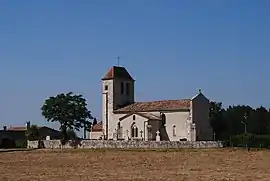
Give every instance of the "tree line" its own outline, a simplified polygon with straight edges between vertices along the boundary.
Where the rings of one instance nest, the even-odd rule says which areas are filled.
[[[210,122],[214,132],[214,136],[216,140],[226,140],[228,141],[234,139],[235,142],[241,142],[247,144],[247,142],[251,143],[260,142],[260,145],[265,144],[270,145],[270,137],[267,135],[270,135],[270,110],[262,106],[257,108],[253,108],[247,105],[239,105],[229,106],[228,108],[224,108],[221,102],[210,102]]]

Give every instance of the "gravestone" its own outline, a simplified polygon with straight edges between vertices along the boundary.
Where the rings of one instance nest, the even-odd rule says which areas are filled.
[[[160,141],[160,132],[159,129],[156,133],[156,141]]]

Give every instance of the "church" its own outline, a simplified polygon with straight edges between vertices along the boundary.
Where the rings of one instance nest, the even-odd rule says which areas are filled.
[[[165,141],[206,141],[213,140],[213,131],[209,119],[209,101],[199,89],[198,94],[188,99],[170,100],[163,100],[147,102],[137,102],[134,100],[135,86],[135,81],[129,73],[126,68],[118,66],[112,66],[102,79],[102,121],[92,127],[92,131],[90,133],[90,139],[123,140]]]

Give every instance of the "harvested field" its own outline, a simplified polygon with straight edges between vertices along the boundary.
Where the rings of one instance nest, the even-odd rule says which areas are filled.
[[[225,149],[207,150],[197,150],[166,151],[130,151],[108,150],[99,150],[95,151],[87,150],[67,150],[61,151],[43,150],[27,151],[5,152],[0,152],[0,180],[4,181],[8,180],[13,181],[32,181],[36,180],[53,181],[70,180],[74,181],[95,180],[147,180],[151,181],[160,180],[194,181],[201,180],[209,181],[214,180],[259,180],[263,181],[270,180],[270,151],[265,150],[255,151]]]

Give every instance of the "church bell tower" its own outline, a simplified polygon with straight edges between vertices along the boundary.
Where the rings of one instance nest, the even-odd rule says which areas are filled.
[[[135,81],[124,67],[116,66],[112,66],[106,74],[102,79],[102,117],[103,127],[105,138],[109,138],[112,136],[110,136],[113,131],[115,125],[117,124],[118,120],[114,119],[114,110],[124,107],[130,104],[134,103],[134,83]]]

